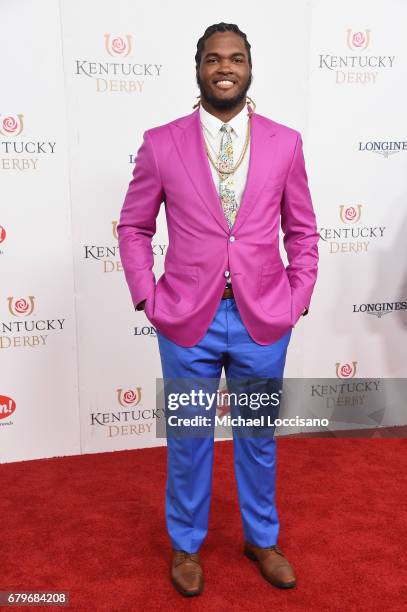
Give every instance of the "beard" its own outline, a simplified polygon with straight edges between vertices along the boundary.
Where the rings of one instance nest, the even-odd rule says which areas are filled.
[[[227,99],[219,98],[214,95],[207,90],[201,80],[198,73],[197,76],[197,81],[201,96],[204,100],[214,108],[221,110],[231,110],[240,104],[245,97],[250,87],[252,80],[252,73],[250,72],[247,82],[244,86],[234,97]]]

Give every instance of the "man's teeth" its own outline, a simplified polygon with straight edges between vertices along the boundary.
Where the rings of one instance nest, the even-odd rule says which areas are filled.
[[[222,80],[217,82],[216,81],[216,85],[221,88],[229,88],[233,86],[234,85],[233,81],[227,80]]]

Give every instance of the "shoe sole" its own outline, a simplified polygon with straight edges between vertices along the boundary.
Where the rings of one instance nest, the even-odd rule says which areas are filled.
[[[176,590],[185,597],[191,597],[196,596],[201,594],[203,590],[203,582],[201,587],[195,591],[185,591],[175,580],[171,575],[171,581]]]
[[[274,586],[279,587],[277,588],[287,589],[292,588],[296,586],[296,581],[288,582],[287,583],[283,583],[276,581],[271,580],[268,576],[264,574],[260,567],[261,576],[262,575],[264,579]],[[258,563],[258,560],[256,556],[251,552],[245,549],[244,550],[244,555],[249,559],[254,562]]]

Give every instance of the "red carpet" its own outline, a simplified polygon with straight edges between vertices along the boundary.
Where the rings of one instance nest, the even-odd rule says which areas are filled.
[[[214,486],[209,534],[202,551],[206,582],[203,596],[187,600],[175,592],[167,577],[170,548],[165,529],[163,506],[166,460],[166,448],[160,448],[15,463],[0,466],[1,501],[0,590],[18,589],[33,590],[70,590],[72,610],[195,610],[354,611],[385,610],[389,612],[407,610],[407,441],[395,439],[278,439],[278,503],[281,525],[280,545],[296,569],[298,588],[287,591],[277,590],[262,579],[255,564],[241,555],[241,528],[233,471],[231,442],[218,442],[215,446]],[[21,610],[44,610],[48,608],[25,607]]]

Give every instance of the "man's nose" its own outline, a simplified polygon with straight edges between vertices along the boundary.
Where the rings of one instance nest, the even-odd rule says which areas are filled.
[[[225,64],[220,64],[218,67],[218,72],[224,75],[227,74],[229,75],[233,73],[233,71],[230,64],[228,63],[223,63]]]

